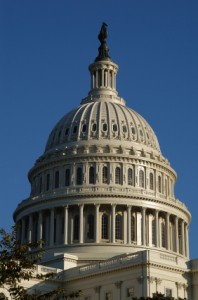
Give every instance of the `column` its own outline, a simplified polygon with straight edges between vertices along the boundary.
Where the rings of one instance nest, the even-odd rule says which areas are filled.
[[[181,224],[182,228],[182,254],[185,255],[185,240],[184,227],[184,223],[183,219]]]
[[[98,70],[96,70],[96,80],[95,87],[98,88]]]
[[[33,216],[31,213],[29,216],[29,221],[28,236],[28,242],[31,243],[32,241],[32,237],[33,223]]]
[[[168,213],[166,213],[166,244],[167,250],[170,250],[170,228],[169,224],[170,220],[170,214]]]
[[[38,235],[37,233],[38,237],[38,240],[42,240],[42,228],[43,230],[42,225],[42,211],[40,211],[38,217]]]
[[[159,212],[157,209],[155,212],[155,239],[156,247],[159,247],[159,219],[158,221],[159,217]]]
[[[91,89],[93,89],[95,84],[94,79],[94,73],[92,73],[92,74],[91,78],[92,76]]]
[[[114,203],[111,208],[111,242],[114,243],[115,243],[115,210],[116,206]]]
[[[99,220],[99,209],[100,205],[98,204],[96,204],[95,207],[95,242],[98,243],[99,243],[99,225],[100,227]]]
[[[146,237],[146,225],[145,227],[146,223],[145,225],[146,215],[146,208],[144,207],[142,207],[142,245],[143,245],[147,244],[145,243]]]
[[[127,206],[127,243],[130,244],[131,244],[131,206]]]
[[[104,73],[105,75],[104,74],[105,82],[104,82],[106,89],[108,86],[108,80],[107,82],[108,78],[107,75],[108,77],[107,72],[107,71],[106,69]]]
[[[110,87],[110,70],[108,68],[107,73],[107,87]]]
[[[123,243],[126,244],[127,244],[127,212],[125,209],[123,212],[123,229],[122,227],[123,235]]]
[[[68,206],[65,206],[64,209],[64,235],[63,242],[64,244],[68,244]]]
[[[21,227],[22,225],[21,232],[21,242],[22,244],[25,243],[25,218],[23,217],[21,221]]]
[[[101,72],[101,77],[102,75],[101,82],[101,86],[104,87],[104,69],[102,69]]]
[[[186,233],[186,256],[189,257],[189,242],[188,233],[189,235],[188,230],[188,225],[187,223],[185,227]]]
[[[175,251],[178,252],[179,252],[178,236],[178,218],[179,217],[175,216],[175,249],[176,247]]]
[[[53,246],[54,244],[54,209],[53,207],[50,211],[50,246]]]
[[[138,186],[137,185],[137,165],[135,165],[134,168],[134,187]]]
[[[84,230],[83,222],[84,218],[83,209],[84,209],[84,205],[82,203],[79,208],[80,223],[80,232],[79,239],[80,237],[79,242],[82,243],[83,243],[84,232],[83,228]]]

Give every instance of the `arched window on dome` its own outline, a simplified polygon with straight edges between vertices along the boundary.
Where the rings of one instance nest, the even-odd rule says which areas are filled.
[[[112,130],[113,132],[117,132],[118,130],[118,125],[114,123],[113,125],[112,123]]]
[[[89,169],[89,184],[95,184],[95,169],[92,165]]]
[[[101,238],[104,239],[109,239],[109,227],[108,229],[109,225],[109,219],[107,214],[105,212],[102,216],[102,223],[101,234]]]
[[[144,172],[145,171],[141,170],[139,172],[139,186],[143,188],[145,187],[145,179]]]
[[[154,188],[154,177],[153,173],[150,173],[149,176],[150,191],[151,190],[155,189]]]
[[[55,174],[55,183],[54,187],[57,188],[59,188],[59,171],[56,171]]]
[[[84,134],[87,130],[87,125],[85,124],[84,123],[82,127],[82,131]]]
[[[68,126],[65,130],[65,136],[68,136],[69,132],[69,128]]]
[[[58,135],[58,142],[60,142],[61,137],[62,129],[60,129]]]
[[[73,236],[73,240],[75,241],[79,240],[79,215],[75,215],[74,220]]]
[[[89,214],[87,218],[87,238],[90,239],[94,239],[94,216],[93,214]]]
[[[118,240],[122,240],[122,216],[119,214],[117,214],[115,218],[115,239]]]
[[[82,168],[80,167],[77,168],[76,177],[76,184],[78,185],[82,185],[82,179],[83,181],[82,172]]]
[[[162,180],[160,174],[158,177],[158,192],[161,193],[162,191]]]
[[[121,168],[120,167],[116,167],[115,170],[115,184],[121,184]]]
[[[108,127],[107,128],[107,123],[103,123],[102,128],[103,131],[106,132]]]
[[[73,134],[76,134],[77,132],[77,126],[76,124],[73,128]]]
[[[93,123],[92,126],[91,130],[94,132],[96,132],[97,128],[97,124],[95,123]]]
[[[134,136],[136,134],[136,130],[135,127],[131,127],[131,131]]]
[[[48,173],[46,177],[46,190],[47,192],[50,188],[50,174]]]
[[[107,166],[103,166],[102,173],[102,183],[107,184],[108,182],[108,170]]]
[[[65,186],[70,186],[70,169],[66,169],[65,172]]]
[[[132,185],[130,186],[134,185],[133,174],[133,170],[134,169],[130,168],[128,170],[128,185]]]

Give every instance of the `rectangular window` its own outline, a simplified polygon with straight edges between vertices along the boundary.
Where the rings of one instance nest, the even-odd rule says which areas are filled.
[[[127,288],[127,297],[133,297],[134,295],[134,287],[129,287],[131,288]]]
[[[111,292],[107,292],[105,295],[105,300],[112,300],[112,296]]]
[[[166,288],[165,291],[165,296],[168,297],[172,297],[172,290],[168,288]]]

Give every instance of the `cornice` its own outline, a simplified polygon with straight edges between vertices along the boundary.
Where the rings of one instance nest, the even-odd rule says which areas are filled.
[[[52,203],[57,204],[57,200],[67,200],[65,204],[74,205],[73,199],[79,200],[80,198],[80,203],[89,204],[91,202],[86,203],[86,199],[93,199],[92,204],[96,203],[95,199],[99,199],[99,204],[103,204],[102,199],[108,198],[108,203],[104,203],[110,205],[111,201],[116,202],[115,199],[133,200],[138,201],[144,201],[148,202],[148,206],[145,207],[153,209],[150,205],[153,203],[170,207],[180,211],[181,213],[185,215],[190,223],[191,216],[189,212],[186,207],[181,203],[183,202],[175,203],[179,200],[172,201],[174,200],[162,200],[155,197],[154,194],[152,199],[151,196],[141,195],[135,194],[132,189],[126,194],[127,189],[121,194],[115,193],[112,187],[107,194],[105,191],[103,186],[103,191],[96,193],[98,191],[94,189],[91,193],[84,192],[80,193],[80,190],[75,189],[74,193],[56,193],[44,194],[44,197],[40,196],[35,197],[31,197],[21,202],[16,209],[14,213],[14,220],[16,217],[16,215],[25,210],[35,206],[36,207],[41,204],[46,203]],[[155,209],[159,209],[160,211],[164,211],[164,208],[160,210],[160,207],[155,207]],[[124,205],[129,205],[129,203],[122,203]],[[118,206],[120,203],[120,201],[118,201]],[[138,205],[141,207],[141,203]],[[56,207],[56,205],[53,206]],[[83,192],[83,187],[82,190]],[[181,205],[182,204],[182,208]]]

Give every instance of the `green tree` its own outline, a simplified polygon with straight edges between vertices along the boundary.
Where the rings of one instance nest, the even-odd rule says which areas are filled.
[[[0,287],[7,289],[14,299],[19,300],[30,300],[39,299],[43,300],[48,299],[59,299],[60,297],[64,299],[72,299],[77,298],[81,295],[81,291],[74,292],[67,295],[63,289],[59,288],[47,293],[39,295],[33,294],[30,295],[20,282],[37,278],[39,280],[47,280],[55,275],[52,273],[44,274],[35,274],[35,264],[38,264],[42,257],[43,253],[42,251],[37,251],[42,242],[40,241],[33,243],[21,244],[16,238],[16,227],[13,227],[11,233],[8,233],[3,229],[0,230],[0,238],[1,236],[0,245]],[[8,298],[1,293],[0,294],[0,299],[5,300]]]

